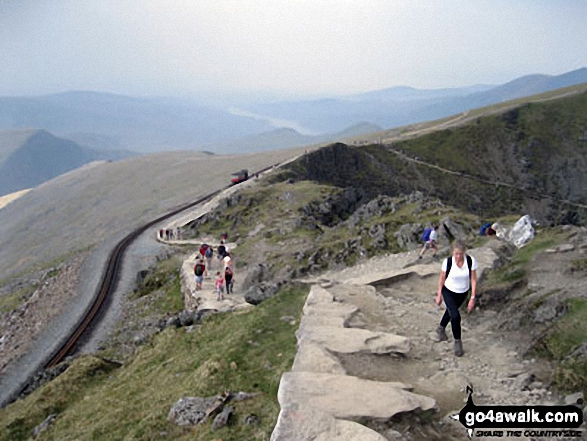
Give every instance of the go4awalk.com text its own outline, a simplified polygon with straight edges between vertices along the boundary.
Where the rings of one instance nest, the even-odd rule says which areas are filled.
[[[473,390],[468,386],[467,391],[469,395],[466,406],[458,413],[458,420],[466,429],[470,438],[475,437],[519,437],[542,438],[582,438],[582,431],[577,429],[583,424],[583,410],[577,406],[571,405],[555,405],[551,406],[539,405],[513,406],[502,405],[490,406],[486,405],[480,406],[474,404],[472,397]]]

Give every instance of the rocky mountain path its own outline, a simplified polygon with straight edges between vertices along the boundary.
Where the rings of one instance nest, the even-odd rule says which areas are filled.
[[[358,439],[389,440],[468,439],[464,427],[449,417],[465,407],[467,386],[473,387],[475,404],[486,405],[562,404],[562,398],[554,394],[538,380],[541,371],[551,368],[543,361],[525,360],[516,352],[516,333],[493,329],[499,312],[477,307],[472,314],[462,313],[463,340],[465,355],[459,358],[454,355],[451,331],[447,328],[449,342],[435,342],[435,330],[445,309],[434,302],[441,262],[426,258],[417,261],[417,252],[412,252],[374,258],[355,267],[327,273],[306,281],[314,284],[307,301],[298,333],[298,351],[292,371],[283,375],[278,398],[283,409],[271,440],[305,439],[309,435],[329,439]],[[469,250],[479,263],[478,277],[493,266],[497,256],[490,247]],[[404,390],[414,395],[408,401],[399,398],[401,416],[390,412],[389,396],[403,396]],[[358,345],[352,335],[357,332],[372,333],[363,336],[364,346]],[[429,418],[420,412],[429,408],[432,399],[437,411]],[[339,326],[336,332],[315,328],[321,326]],[[402,339],[409,343],[409,349],[404,351]],[[360,427],[349,421],[361,421],[365,425]],[[300,418],[307,422],[308,426],[300,426]],[[340,426],[340,421],[345,421],[345,429]],[[336,316],[336,310],[340,310],[342,315]],[[320,319],[312,318],[320,312]],[[316,300],[319,293],[322,300]]]
[[[197,261],[199,254],[199,250],[191,255],[183,262],[181,270],[182,287],[185,309],[196,311],[213,310],[220,312],[231,311],[248,308],[253,306],[245,301],[244,296],[240,288],[242,276],[235,269],[234,278],[234,292],[230,294],[226,294],[226,287],[225,287],[223,300],[217,300],[217,296],[215,285],[216,276],[217,271],[223,271],[223,262],[215,257],[213,257],[211,267],[207,267],[207,273],[204,277],[201,290],[196,291],[196,286],[194,272],[194,267]],[[212,244],[216,250],[217,245]],[[234,243],[233,245],[230,249],[234,249]]]

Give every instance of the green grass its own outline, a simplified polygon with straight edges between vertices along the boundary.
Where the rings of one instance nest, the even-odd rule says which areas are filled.
[[[185,440],[240,440],[268,439],[276,421],[279,410],[276,395],[282,373],[290,369],[296,350],[295,327],[279,318],[289,314],[299,320],[302,307],[308,292],[307,286],[291,285],[282,289],[279,294],[247,312],[235,314],[229,313],[212,316],[201,326],[189,332],[184,328],[169,328],[155,337],[152,342],[140,348],[133,358],[122,367],[112,371],[90,369],[84,366],[96,364],[95,358],[82,357],[74,361],[66,373],[36,391],[28,397],[0,411],[0,439],[28,439],[31,430],[51,413],[57,413],[56,422],[38,439],[80,440],[103,439],[154,439],[161,438]],[[216,432],[211,431],[211,422],[192,428],[180,428],[167,421],[167,415],[173,404],[183,396],[213,396],[226,390],[261,393],[256,398],[236,404],[236,417],[232,425]],[[241,419],[252,412],[261,418],[261,426],[244,426]],[[234,361],[236,369],[230,367]]]
[[[587,300],[578,298],[574,298],[569,301],[568,306],[569,309],[567,314],[557,322],[555,329],[547,340],[547,348],[550,354],[556,359],[561,360],[575,347],[580,344],[587,341]]]
[[[11,311],[15,309],[27,299],[36,289],[37,285],[31,285],[17,290],[11,293],[0,297],[0,313],[6,313]]]
[[[229,231],[229,241],[243,238],[259,224],[265,224],[267,230],[279,224],[286,218],[294,219],[299,216],[299,209],[309,204],[313,201],[319,201],[328,195],[340,190],[307,181],[302,181],[293,185],[286,182],[275,183],[271,185],[264,181],[257,185],[244,189],[239,193],[241,200],[236,204],[227,208],[214,220],[201,225],[197,230],[189,234],[196,237],[203,237],[207,236],[218,237],[223,231]]]
[[[567,302],[568,312],[552,324],[552,328],[545,333],[531,351],[540,357],[544,357],[556,361],[556,367],[553,377],[557,387],[566,392],[575,392],[580,389],[587,395],[587,360],[571,360],[565,359],[570,352],[580,344],[587,342],[587,300],[580,298],[572,298]],[[495,289],[501,287],[505,289],[509,286],[522,286],[517,299],[523,301],[535,292],[524,287],[524,282],[534,259],[539,253],[565,242],[570,234],[557,227],[540,229],[533,240],[521,249],[515,251],[508,263],[499,269],[492,271],[484,283],[482,289]],[[525,303],[524,307],[533,310],[537,309],[550,297],[560,292],[560,289],[555,289],[532,300],[529,304]],[[516,308],[515,304],[510,304],[509,308]],[[580,262],[576,264],[579,268],[584,263]]]
[[[568,306],[568,313],[556,322],[554,327],[545,340],[544,347],[547,356],[559,362],[554,375],[555,382],[559,388],[567,392],[574,392],[581,389],[587,395],[587,359],[565,359],[576,347],[587,341],[587,300],[580,298],[569,299]]]
[[[587,271],[587,259],[577,259],[573,261],[571,265],[571,269],[574,271]]]
[[[145,278],[141,286],[133,292],[130,296],[131,299],[139,298],[165,287],[166,291],[170,293],[170,297],[172,297],[171,291],[171,287],[178,282],[180,269],[182,261],[176,257],[171,257],[158,262],[157,264],[148,274]]]

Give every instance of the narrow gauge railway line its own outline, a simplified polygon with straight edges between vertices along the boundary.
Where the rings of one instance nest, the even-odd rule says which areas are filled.
[[[58,364],[73,351],[74,347],[97,317],[108,297],[114,293],[117,287],[120,272],[125,252],[134,240],[150,228],[178,214],[199,204],[203,203],[212,198],[225,189],[221,189],[209,194],[195,201],[180,207],[134,230],[130,233],[118,243],[109,255],[105,271],[94,299],[81,320],[75,327],[70,335],[66,340],[55,352],[44,366],[46,368],[50,368]]]

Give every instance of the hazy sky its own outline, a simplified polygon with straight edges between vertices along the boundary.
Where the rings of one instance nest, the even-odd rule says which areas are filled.
[[[558,74],[587,66],[587,1],[581,0],[163,0],[0,0],[0,95],[34,94],[74,90],[91,90],[138,95],[178,95],[208,92],[263,91],[316,95],[353,93],[401,85],[428,88],[463,86],[478,83],[499,84],[530,73]]]

